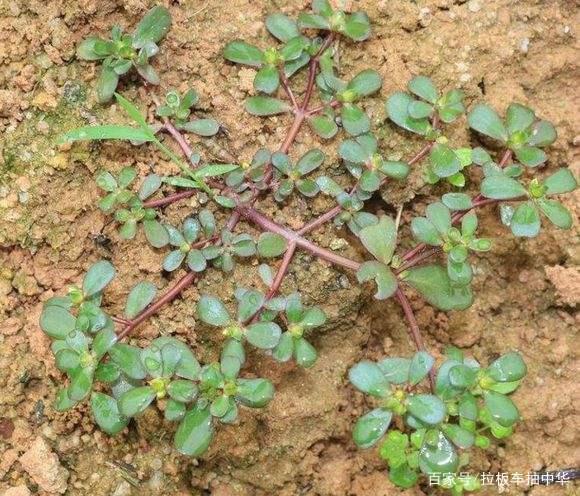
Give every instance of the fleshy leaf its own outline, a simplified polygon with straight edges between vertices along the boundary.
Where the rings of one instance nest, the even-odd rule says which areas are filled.
[[[383,437],[391,422],[392,414],[388,409],[377,408],[358,418],[353,429],[353,438],[357,446],[364,449],[372,447]]]

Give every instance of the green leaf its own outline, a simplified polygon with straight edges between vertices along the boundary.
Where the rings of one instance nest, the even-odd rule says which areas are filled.
[[[409,438],[407,435],[395,430],[391,430],[382,444],[379,451],[380,458],[388,462],[390,468],[401,466],[407,463],[406,451],[409,444]]]
[[[325,156],[321,150],[317,149],[312,149],[305,153],[299,160],[296,165],[297,170],[299,171],[302,176],[308,174],[316,169],[324,162]]]
[[[250,114],[258,116],[268,116],[280,114],[288,112],[290,108],[287,103],[276,98],[261,96],[254,96],[247,99],[246,104],[246,109]]]
[[[180,421],[184,417],[186,412],[186,408],[185,404],[179,402],[172,399],[169,399],[166,404],[164,415],[165,419],[169,421]]]
[[[382,85],[382,79],[378,72],[372,69],[367,69],[358,73],[347,85],[347,90],[353,90],[359,98],[370,95],[378,91]]]
[[[159,248],[163,247],[169,243],[169,236],[167,231],[161,223],[154,219],[152,220],[144,220],[143,224],[145,235],[150,244],[155,248]]]
[[[169,11],[164,7],[160,6],[156,6],[149,10],[148,12],[138,24],[135,30],[132,43],[134,48],[142,48],[146,43],[151,42],[156,43],[162,39],[163,39],[169,30],[171,23],[171,17]]]
[[[459,458],[451,442],[439,431],[428,431],[426,435],[426,439],[420,450],[419,461],[419,465],[422,472],[426,474],[438,474],[455,473],[459,464]]]
[[[523,146],[515,150],[515,154],[517,159],[524,165],[528,167],[536,167],[542,164],[547,161],[547,156],[545,152],[538,148],[529,146]]]
[[[207,265],[206,259],[201,251],[196,249],[193,249],[188,252],[187,257],[187,264],[190,269],[195,272],[201,272],[206,269]]]
[[[140,357],[140,349],[123,343],[117,343],[109,350],[109,354],[113,362],[121,369],[124,374],[133,379],[139,380],[146,378],[146,372],[142,365]]]
[[[127,298],[125,309],[125,316],[130,319],[134,318],[146,308],[153,300],[157,292],[157,289],[155,285],[149,282],[143,281],[134,286]]]
[[[70,373],[71,382],[68,388],[68,395],[71,400],[76,401],[80,401],[87,397],[91,390],[93,382],[93,368],[79,368]]]
[[[428,205],[426,209],[426,214],[427,218],[436,229],[441,235],[446,235],[452,225],[450,211],[443,203],[439,202],[435,202],[435,203]]]
[[[102,358],[117,341],[117,336],[113,328],[104,328],[97,333],[92,343],[92,351],[95,355],[98,360]]]
[[[222,373],[226,378],[233,379],[237,377],[241,367],[244,363],[246,358],[244,347],[244,345],[239,341],[230,337],[223,346],[220,358],[220,368]]]
[[[494,420],[502,426],[505,427],[510,427],[518,421],[520,417],[518,409],[511,400],[511,399],[504,395],[493,391],[484,391],[483,393],[485,405]]]
[[[526,190],[523,185],[516,180],[502,175],[492,175],[484,178],[481,184],[481,192],[484,197],[501,200],[517,198],[526,195]]]
[[[365,41],[370,35],[371,29],[369,19],[366,13],[362,12],[355,12],[346,17],[343,31],[345,35],[355,41]]]
[[[216,326],[225,326],[230,322],[231,318],[224,304],[216,297],[206,295],[202,295],[197,305],[197,311],[201,320],[208,324]]]
[[[308,119],[308,122],[312,128],[318,135],[324,139],[329,139],[335,136],[338,131],[338,127],[335,122],[331,117],[324,115],[320,115]]]
[[[108,261],[102,260],[92,265],[87,272],[83,281],[83,293],[85,298],[89,298],[102,291],[111,281],[115,276],[116,272],[112,264]]]
[[[417,119],[421,119],[429,117],[433,112],[433,106],[422,101],[416,100],[410,102],[408,109],[409,114],[412,118]]]
[[[465,112],[465,107],[463,103],[464,93],[460,90],[455,89],[446,93],[438,103],[438,114],[441,120],[446,123],[450,123],[456,120],[459,116]]]
[[[401,127],[416,134],[425,135],[431,127],[427,119],[414,119],[410,116],[408,111],[409,105],[413,100],[411,96],[403,92],[397,92],[390,96],[386,103],[386,107],[389,118],[396,124]]]
[[[509,352],[491,363],[487,369],[487,374],[494,380],[498,382],[509,382],[518,381],[526,375],[527,371],[527,367],[520,354],[516,352]]]
[[[198,393],[198,388],[194,382],[188,380],[178,379],[170,382],[167,387],[167,391],[170,397],[176,401],[184,403],[188,403],[194,400]]]
[[[468,449],[472,447],[474,443],[475,439],[474,434],[463,428],[457,425],[451,424],[445,424],[442,429],[444,433],[449,439],[454,444],[459,448],[464,449]]]
[[[106,61],[102,66],[98,81],[97,82],[97,95],[100,103],[105,103],[111,100],[118,84],[119,77],[112,67],[106,63]],[[91,139],[107,139],[105,138],[88,138]],[[148,141],[140,139],[136,141]],[[110,138],[113,139],[119,139],[119,138]],[[125,140],[127,138],[120,138]]]
[[[561,168],[546,178],[543,184],[546,189],[545,195],[554,195],[566,193],[574,191],[577,186],[577,181],[569,168]]]
[[[445,145],[437,143],[435,143],[430,152],[430,159],[432,167],[432,171],[440,178],[444,178],[452,176],[461,170],[461,164],[458,158],[452,149]]]
[[[195,406],[187,412],[180,424],[176,432],[174,439],[174,444],[177,450],[181,453],[190,456],[198,457],[204,454],[207,450],[213,438],[214,432],[211,415],[208,408],[201,408]]]
[[[220,128],[220,124],[214,119],[209,118],[207,119],[198,119],[187,122],[180,125],[179,127],[184,130],[205,137],[209,137],[213,136],[217,134]]]
[[[407,382],[409,377],[410,360],[406,358],[386,358],[376,363],[383,373],[387,381],[393,384],[402,384]]]
[[[314,365],[317,359],[318,355],[316,350],[305,338],[300,338],[294,341],[294,356],[297,364],[304,368],[308,368]]]
[[[406,463],[395,467],[390,468],[389,473],[389,480],[399,487],[407,489],[415,486],[418,480],[418,476],[416,472],[412,469]]]
[[[165,271],[171,272],[175,270],[180,267],[186,257],[186,253],[185,253],[180,250],[173,250],[165,257],[162,266]]]
[[[115,435],[124,429],[130,421],[120,413],[117,401],[112,397],[99,392],[93,392],[91,396],[91,409],[96,422],[103,431],[110,435]]]
[[[438,231],[432,223],[426,217],[414,217],[411,222],[411,229],[414,237],[419,241],[433,246],[437,246],[441,245],[443,241]]]
[[[285,238],[279,234],[268,232],[263,232],[258,239],[257,246],[258,254],[263,257],[277,257],[286,251],[287,246],[287,242]]]
[[[105,42],[99,38],[91,36],[87,38],[80,43],[77,48],[76,53],[77,58],[90,61],[99,60],[105,58],[107,54],[103,53],[100,53],[99,47],[106,46]]]
[[[228,173],[239,167],[235,164],[208,164],[199,168],[194,171],[194,175],[197,179],[209,177],[215,177],[223,175]]]
[[[145,179],[141,185],[139,189],[138,195],[140,200],[145,200],[155,193],[161,186],[162,182],[161,177],[156,174],[149,174]]]
[[[274,395],[274,386],[269,380],[258,378],[254,379],[239,379],[237,383],[237,388],[236,399],[243,405],[254,408],[260,408],[266,406],[272,399]]]
[[[555,128],[550,122],[542,120],[537,122],[533,125],[530,139],[528,140],[528,144],[532,146],[544,147],[552,144],[557,138],[557,133]]]
[[[103,171],[96,176],[95,181],[98,187],[102,189],[107,192],[114,192],[118,187],[117,182],[114,177],[111,173],[107,171]]]
[[[470,196],[464,193],[447,193],[442,196],[442,203],[450,209],[455,211],[464,210],[468,210],[473,207],[472,201]]]
[[[435,104],[438,98],[438,91],[433,82],[429,77],[419,75],[415,77],[408,83],[408,87],[411,92],[430,103]]]
[[[397,180],[403,180],[408,176],[410,172],[410,168],[408,164],[404,162],[398,161],[387,161],[383,160],[380,164],[378,168],[381,172],[387,176]]]
[[[119,410],[124,417],[133,417],[143,412],[151,403],[155,399],[156,394],[152,387],[148,386],[141,386],[127,391],[120,397],[118,402]]]
[[[72,130],[60,137],[58,141],[61,143],[78,141],[97,140],[107,140],[111,139],[116,140],[143,141],[152,141],[151,137],[144,130],[121,125],[102,125],[98,126],[87,126]]]
[[[259,70],[256,75],[254,81],[254,88],[259,91],[269,94],[273,93],[278,89],[280,82],[279,74],[278,70],[276,66],[266,65]]]
[[[313,29],[330,30],[330,24],[324,16],[306,13],[300,13],[298,17],[298,24],[300,28],[307,29]]]
[[[396,246],[397,236],[397,229],[394,221],[388,215],[380,216],[379,223],[365,227],[359,233],[359,237],[367,250],[378,260],[386,265],[390,263]]]
[[[281,336],[280,340],[277,346],[273,349],[272,354],[274,359],[280,362],[285,362],[289,360],[292,356],[294,351],[294,339],[289,332],[284,332]]]
[[[368,161],[369,155],[362,145],[356,141],[352,140],[344,140],[339,147],[339,154],[342,159],[346,161],[359,164]]]
[[[520,237],[534,237],[539,234],[541,225],[538,211],[535,205],[530,202],[526,202],[519,205],[515,210],[510,223],[510,227],[514,235]]]
[[[351,103],[344,103],[341,109],[341,118],[344,129],[352,136],[357,136],[369,132],[370,128],[370,119],[364,111],[357,106]]]
[[[508,138],[508,133],[502,121],[493,108],[485,104],[477,104],[471,111],[468,116],[468,122],[471,128],[485,135],[505,143]]]
[[[541,199],[537,202],[540,209],[553,224],[559,228],[564,229],[570,229],[573,224],[573,219],[568,209],[561,203],[557,201],[548,199]]]
[[[375,298],[380,300],[390,298],[398,288],[397,279],[389,267],[381,263],[371,261],[369,262],[364,262],[356,273],[357,279],[360,283],[363,283],[374,279],[377,285],[377,291],[374,296]]]
[[[279,343],[281,334],[281,329],[275,322],[258,322],[249,326],[248,326],[246,334],[247,341],[254,346],[261,349],[272,349]]]
[[[261,67],[263,60],[263,53],[260,49],[241,40],[234,40],[226,45],[223,54],[226,59],[233,62],[247,65],[255,67]]]
[[[391,422],[392,416],[392,412],[382,408],[377,408],[358,418],[353,429],[353,438],[356,445],[360,448],[365,449],[373,446],[383,437]]]
[[[533,123],[535,119],[535,113],[529,108],[517,103],[513,103],[508,106],[506,113],[506,123],[507,129],[510,135],[519,131],[526,131]]]
[[[409,369],[409,382],[411,385],[415,385],[422,381],[428,374],[434,364],[435,360],[431,355],[423,351],[418,351],[413,357],[410,364]]]
[[[349,372],[349,380],[354,386],[362,392],[377,397],[385,397],[389,391],[389,384],[381,370],[376,363],[367,360],[363,360],[351,368]]]
[[[463,310],[471,306],[473,300],[473,296],[469,288],[452,288],[447,271],[439,265],[427,265],[408,269],[405,273],[404,282],[416,289],[429,303],[442,310]]]
[[[76,324],[76,318],[65,308],[55,305],[45,305],[40,317],[40,327],[48,336],[54,339],[65,339],[69,333],[75,330]]]
[[[421,421],[430,425],[436,425],[444,420],[446,413],[446,409],[445,405],[437,396],[425,394],[418,394],[409,396],[407,405],[409,413]]]
[[[275,13],[267,16],[265,23],[267,29],[274,37],[283,42],[287,42],[296,37],[300,36],[300,32],[295,21],[294,21],[284,14],[280,13]]]
[[[80,361],[80,357],[78,353],[70,349],[63,349],[55,353],[55,360],[57,368],[62,371],[68,371],[76,369],[79,365]]]

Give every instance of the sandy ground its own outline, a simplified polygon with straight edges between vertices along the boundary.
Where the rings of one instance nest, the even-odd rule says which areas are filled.
[[[171,282],[158,271],[164,251],[148,248],[143,239],[124,243],[95,205],[99,195],[93,180],[94,171],[135,165],[143,176],[153,169],[165,174],[174,168],[149,149],[120,144],[82,145],[68,149],[55,146],[55,138],[65,130],[90,122],[120,122],[124,118],[116,106],[99,107],[94,98],[95,65],[74,60],[75,44],[89,33],[106,33],[114,22],[130,28],[150,5],[146,0],[0,0],[0,307],[0,493],[13,496],[59,492],[74,495],[292,495],[375,496],[397,494],[374,450],[356,451],[350,437],[351,422],[366,408],[364,399],[347,384],[346,371],[357,359],[411,353],[401,312],[393,302],[378,304],[347,275],[303,254],[296,256],[282,290],[301,289],[310,303],[321,304],[331,319],[313,339],[322,357],[308,372],[276,363],[256,353],[250,357],[251,371],[272,378],[278,390],[275,399],[265,411],[243,411],[239,425],[221,429],[208,455],[197,461],[181,457],[171,447],[172,428],[152,408],[124,434],[111,439],[96,429],[85,406],[61,415],[51,407],[62,376],[53,365],[48,340],[36,325],[43,301],[77,280],[97,258],[110,258],[121,274],[106,296],[106,305],[117,314],[131,285],[145,278],[164,288]],[[578,96],[577,6],[570,0],[426,0],[353,1],[372,16],[373,39],[361,44],[342,43],[341,70],[348,76],[370,65],[384,76],[383,90],[366,105],[381,136],[381,149],[407,156],[421,144],[385,123],[384,100],[389,93],[402,88],[412,74],[430,74],[441,87],[461,86],[469,103],[484,99],[501,110],[514,100],[531,106],[557,126],[560,136],[551,151],[548,167],[570,166],[578,173]],[[485,363],[510,348],[520,350],[529,365],[529,375],[515,398],[525,418],[511,439],[473,457],[472,471],[524,473],[535,470],[580,466],[578,431],[578,289],[580,249],[577,225],[571,233],[547,230],[535,240],[516,240],[506,233],[493,209],[481,215],[484,234],[497,240],[492,252],[475,259],[477,302],[467,312],[443,314],[417,300],[413,300],[429,348],[438,357],[447,344],[459,346]],[[288,118],[257,119],[246,115],[240,103],[251,91],[253,71],[225,64],[219,53],[226,42],[240,36],[264,47],[271,42],[261,20],[275,9],[296,15],[307,1],[183,0],[171,4],[174,25],[154,63],[162,75],[161,96],[166,89],[195,87],[201,95],[201,114],[212,113],[229,132],[196,147],[207,157],[219,159],[224,150],[245,160],[260,146],[277,147],[284,135]],[[194,301],[206,290],[230,300],[236,283],[257,282],[255,266],[239,263],[232,278],[215,271],[141,328],[134,339],[139,345],[160,334],[173,334],[191,343],[203,361],[217,357],[219,336],[194,320]],[[422,188],[420,166],[405,187],[387,188],[378,207],[390,212],[405,201],[403,223],[423,210],[425,203],[444,190]],[[260,206],[280,221],[295,227],[331,206],[322,196],[309,204],[294,199],[282,209],[267,201]],[[315,241],[353,258],[361,255],[347,233],[327,227],[312,235]],[[150,95],[132,80],[119,87],[129,97],[150,105]],[[165,209],[164,218],[175,222],[198,205],[193,200]],[[477,142],[461,122],[448,135],[457,145]],[[578,487],[531,488],[531,496],[573,494]],[[301,133],[292,153],[298,156],[316,143],[308,131]],[[336,174],[336,139],[322,145]],[[579,193],[564,200],[577,216]],[[506,494],[522,494],[525,488],[512,486]],[[420,488],[404,494],[424,494]],[[497,494],[495,486],[483,494]]]

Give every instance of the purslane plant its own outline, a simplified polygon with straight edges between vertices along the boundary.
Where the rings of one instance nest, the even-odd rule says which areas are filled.
[[[132,34],[124,34],[120,26],[114,26],[111,33],[111,39],[107,40],[92,36],[84,40],[77,48],[77,58],[90,61],[102,60],[101,72],[97,86],[98,99],[103,103],[111,100],[119,82],[119,78],[134,68],[145,81],[151,84],[158,85],[160,81],[155,69],[149,64],[149,59],[158,53],[159,49],[157,43],[164,38],[171,25],[171,19],[168,9],[157,5],[149,11],[139,23]]]
[[[356,422],[353,433],[356,445],[366,449],[381,441],[380,456],[388,463],[390,480],[403,488],[417,484],[420,474],[447,473],[446,486],[455,494],[477,489],[477,481],[456,475],[467,462],[469,447],[487,448],[490,436],[503,439],[511,434],[520,414],[508,395],[518,387],[527,370],[519,353],[509,352],[486,367],[451,348],[441,365],[427,352],[407,294],[411,288],[432,305],[444,311],[467,309],[473,302],[471,253],[491,250],[492,241],[478,234],[477,209],[499,203],[501,219],[516,236],[536,236],[540,229],[540,211],[559,228],[571,228],[572,216],[554,197],[575,190],[576,180],[567,168],[528,181],[530,174],[542,170],[548,158],[543,149],[557,139],[554,127],[520,104],[509,105],[504,123],[491,107],[477,103],[468,114],[469,127],[506,147],[498,160],[482,147],[456,147],[445,134],[444,125],[459,121],[466,109],[461,90],[439,91],[428,76],[415,76],[404,91],[396,92],[386,100],[386,113],[393,124],[425,138],[426,143],[412,158],[395,160],[373,133],[371,120],[364,110],[364,99],[380,90],[382,82],[378,72],[368,68],[343,81],[336,70],[336,41],[342,36],[358,42],[371,36],[367,14],[335,11],[326,0],[313,0],[313,12],[300,14],[297,22],[278,12],[265,19],[268,31],[281,44],[264,49],[237,39],[223,49],[227,61],[256,68],[255,95],[248,98],[244,106],[251,115],[291,114],[293,118],[283,142],[275,149],[261,148],[247,161],[208,164],[189,144],[184,132],[213,137],[220,129],[216,120],[191,115],[197,96],[192,89],[183,95],[170,91],[155,110],[159,121],[149,122],[135,105],[117,93],[115,97],[134,125],[92,125],[70,131],[62,139],[66,142],[90,140],[126,140],[139,147],[151,144],[180,167],[178,176],[147,175],[136,188],[137,170],[126,167],[116,177],[106,170],[97,175],[97,185],[106,192],[98,206],[118,221],[120,239],[134,238],[141,223],[149,244],[165,253],[162,270],[186,272],[159,298],[156,286],[143,280],[129,292],[124,316],[109,316],[101,295],[116,273],[107,260],[92,264],[81,287],[46,301],[39,325],[51,339],[57,365],[69,378],[69,384],[59,392],[55,408],[65,410],[89,397],[96,423],[109,434],[118,433],[154,402],[168,421],[179,421],[174,446],[184,454],[201,457],[210,445],[217,422],[235,423],[239,405],[260,408],[273,399],[274,389],[268,379],[242,378],[248,343],[283,363],[293,358],[300,367],[312,367],[318,358],[313,331],[327,322],[322,308],[305,305],[299,289],[285,296],[279,291],[298,248],[354,274],[360,284],[372,283],[377,300],[393,298],[401,305],[417,353],[411,358],[387,358],[376,363],[364,360],[351,369],[348,376],[355,387],[374,398],[377,407]],[[230,299],[203,293],[196,306],[198,320],[221,331],[223,342],[219,358],[202,367],[186,343],[168,336],[159,337],[142,349],[122,342],[144,321],[212,270],[228,271],[247,258],[281,258],[276,268],[261,262],[258,271],[264,287],[238,287]],[[402,181],[426,159],[424,171],[426,185],[443,180],[447,191],[406,226],[387,215],[371,212],[368,200],[388,182]],[[278,223],[260,210],[260,204],[271,199],[282,207],[294,193],[307,200],[320,193],[332,197],[337,205],[295,230]],[[307,239],[308,233],[329,222],[348,226],[368,253],[361,262],[322,247]],[[305,122],[321,138],[335,141],[345,174],[337,179],[318,173],[327,157],[316,147],[296,158],[290,149]],[[163,37],[171,20],[156,7],[139,25],[133,37],[121,38],[117,46],[128,50],[105,59],[109,65]],[[204,206],[173,226],[164,219],[163,207],[199,194]],[[408,229],[417,243],[408,252],[399,249]],[[292,81],[306,68],[306,88],[299,94]],[[261,232],[256,237],[238,228],[242,219]],[[164,141],[168,134],[185,157],[181,159]],[[221,209],[231,214],[221,225],[212,212]],[[98,45],[84,41],[80,55]],[[466,184],[471,177],[482,177],[477,196],[478,182]],[[396,416],[398,430],[387,431]]]

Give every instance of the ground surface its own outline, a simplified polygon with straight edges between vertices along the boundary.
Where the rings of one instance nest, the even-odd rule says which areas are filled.
[[[309,372],[279,365],[256,353],[250,360],[252,371],[272,378],[278,395],[266,411],[242,413],[239,427],[222,428],[209,454],[195,462],[171,450],[172,426],[165,425],[153,408],[125,434],[111,439],[96,430],[84,407],[59,415],[51,406],[62,375],[55,369],[46,340],[37,326],[42,301],[77,281],[89,265],[100,257],[110,258],[120,273],[105,302],[118,314],[127,291],[138,280],[147,278],[163,289],[170,281],[158,272],[163,254],[147,247],[143,240],[123,243],[95,206],[99,194],[92,178],[94,171],[136,164],[140,172],[172,170],[170,165],[144,149],[112,144],[59,149],[53,142],[60,132],[87,122],[122,121],[122,115],[116,106],[100,107],[94,101],[95,65],[74,61],[75,44],[89,33],[105,33],[114,22],[130,28],[150,5],[147,0],[1,0],[0,7],[0,281],[0,493],[14,496],[55,491],[73,495],[187,494],[240,495],[397,495],[374,451],[357,452],[349,436],[353,419],[365,409],[364,400],[347,385],[345,372],[357,359],[411,353],[401,312],[394,303],[377,304],[346,275],[303,254],[296,257],[283,291],[300,287],[312,303],[321,304],[331,321],[314,339],[322,357]],[[577,48],[578,11],[570,0],[370,1],[353,2],[372,16],[373,39],[357,46],[343,41],[342,69],[346,75],[372,65],[384,75],[384,89],[367,105],[382,137],[381,148],[409,153],[420,145],[384,123],[383,99],[417,73],[429,74],[442,86],[461,85],[470,103],[484,98],[502,111],[512,99],[529,105],[556,124],[560,134],[552,150],[549,167],[570,165],[578,172],[579,127]],[[430,350],[439,357],[446,344],[458,345],[484,362],[509,349],[521,350],[531,372],[516,396],[524,418],[510,442],[497,444],[473,460],[473,471],[522,473],[580,465],[578,430],[578,286],[580,254],[579,233],[548,230],[534,241],[518,241],[507,235],[498,240],[492,252],[476,260],[476,302],[467,312],[443,314],[413,299]],[[219,158],[221,148],[245,160],[260,146],[277,147],[288,124],[284,118],[262,120],[246,115],[239,104],[251,88],[251,71],[224,64],[219,52],[235,36],[254,40],[263,47],[268,41],[262,17],[277,8],[294,15],[308,2],[182,0],[171,6],[175,24],[154,63],[162,75],[163,89],[195,87],[201,93],[202,111],[211,112],[229,131],[201,149],[205,156]],[[202,290],[231,298],[234,282],[257,282],[255,266],[239,264],[232,279],[212,271],[202,283],[141,328],[135,339],[142,344],[159,334],[172,333],[194,345],[203,360],[216,358],[218,341],[211,330],[194,322],[194,303]],[[385,211],[406,201],[404,222],[421,210],[429,199],[418,168],[407,187],[387,190]],[[268,203],[261,207],[294,227],[331,205],[321,197],[308,206],[295,200],[281,210]],[[360,256],[345,233],[328,227],[314,234],[315,241],[351,256]],[[483,215],[485,234],[493,238],[506,234],[493,209]],[[165,210],[167,220],[182,219],[196,202],[184,203]],[[149,103],[149,96],[130,81],[120,88],[125,94]],[[574,487],[534,488],[527,494],[573,494]],[[307,132],[300,135],[292,153],[299,154],[314,144]],[[451,135],[457,144],[473,141],[460,124]],[[565,200],[578,216],[578,193]],[[336,140],[324,148],[335,165]],[[111,243],[99,243],[101,230]],[[509,494],[522,493],[512,485]]]

